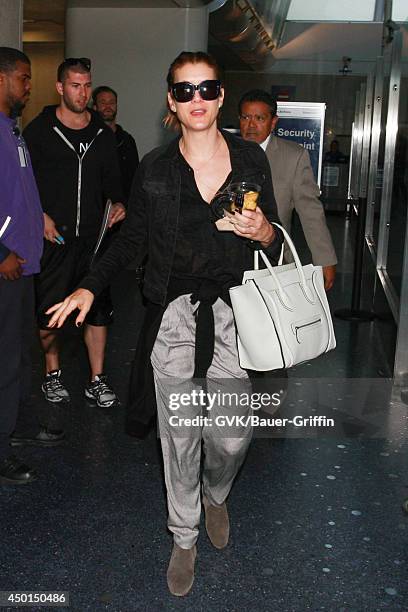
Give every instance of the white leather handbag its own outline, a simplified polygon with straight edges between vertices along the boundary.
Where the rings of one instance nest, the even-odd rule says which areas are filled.
[[[275,223],[284,234],[286,242],[293,254],[294,263],[273,267],[263,251],[254,251],[254,270],[244,272],[242,286],[232,287],[229,291],[237,330],[239,359],[242,368],[260,371],[265,371],[291,367],[302,362],[310,360],[335,348],[336,344],[332,320],[324,286],[322,267],[311,264],[302,266],[296,249],[289,235],[283,227]],[[259,270],[258,252],[267,268]]]

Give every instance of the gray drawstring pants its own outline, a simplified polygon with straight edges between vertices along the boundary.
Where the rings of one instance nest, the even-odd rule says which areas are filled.
[[[194,311],[196,307],[191,304],[189,295],[184,295],[171,302],[165,311],[151,357],[154,374],[157,402],[159,431],[163,456],[168,508],[168,528],[174,535],[174,542],[185,550],[193,547],[197,539],[201,512],[200,483],[202,445],[204,450],[202,477],[202,492],[213,506],[220,506],[226,500],[238,471],[244,460],[251,440],[252,430],[249,417],[252,412],[247,401],[252,389],[246,371],[239,366],[232,309],[219,298],[213,306],[215,334],[214,356],[205,381],[193,381],[195,345],[195,324]],[[185,419],[193,420],[186,424]]]

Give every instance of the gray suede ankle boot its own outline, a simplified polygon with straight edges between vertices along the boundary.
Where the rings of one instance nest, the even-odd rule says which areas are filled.
[[[229,518],[225,502],[220,506],[215,506],[211,505],[207,498],[203,494],[203,503],[205,511],[205,523],[208,536],[214,547],[221,549],[227,546],[229,538]]]
[[[184,596],[189,592],[193,584],[194,578],[194,571],[195,561],[197,553],[195,544],[192,549],[184,549],[175,544],[174,544],[167,572],[167,579],[168,587],[171,593],[176,596]]]

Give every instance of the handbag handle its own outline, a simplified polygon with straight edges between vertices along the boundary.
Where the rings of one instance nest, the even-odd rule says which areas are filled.
[[[259,270],[259,256],[258,258],[259,251],[255,249],[254,254],[254,270]],[[283,264],[284,252],[284,243],[282,243],[281,250],[278,262],[277,266],[278,265],[279,266]]]
[[[287,243],[292,253],[297,271],[299,276],[300,283],[307,299],[310,303],[314,303],[313,294],[307,286],[306,279],[304,274],[302,265],[295,246],[288,232],[278,223],[272,222],[272,224],[279,228],[282,232]],[[268,270],[273,277],[278,287],[278,290],[284,302],[288,303],[288,299],[274,270],[263,250],[254,251],[254,266],[256,270],[259,269],[259,265],[258,252],[259,252]]]

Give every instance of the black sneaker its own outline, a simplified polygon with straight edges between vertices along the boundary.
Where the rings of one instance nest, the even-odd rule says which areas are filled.
[[[5,484],[17,484],[15,485],[26,484],[35,480],[36,480],[38,476],[35,470],[30,468],[16,457],[12,455],[0,462],[0,483]]]
[[[61,382],[61,370],[54,370],[48,373],[47,373],[41,388],[44,394],[46,400],[53,403],[66,402],[70,402],[70,397],[68,392]]]
[[[12,435],[10,438],[10,446],[14,447],[23,445],[44,447],[53,447],[61,444],[66,440],[65,432],[61,430],[52,430],[41,427],[39,433],[34,436]]]
[[[95,376],[95,380],[87,385],[85,389],[85,395],[87,399],[101,408],[108,408],[119,403],[118,398],[113,390],[109,386],[107,383],[107,379],[106,375],[102,374]]]

